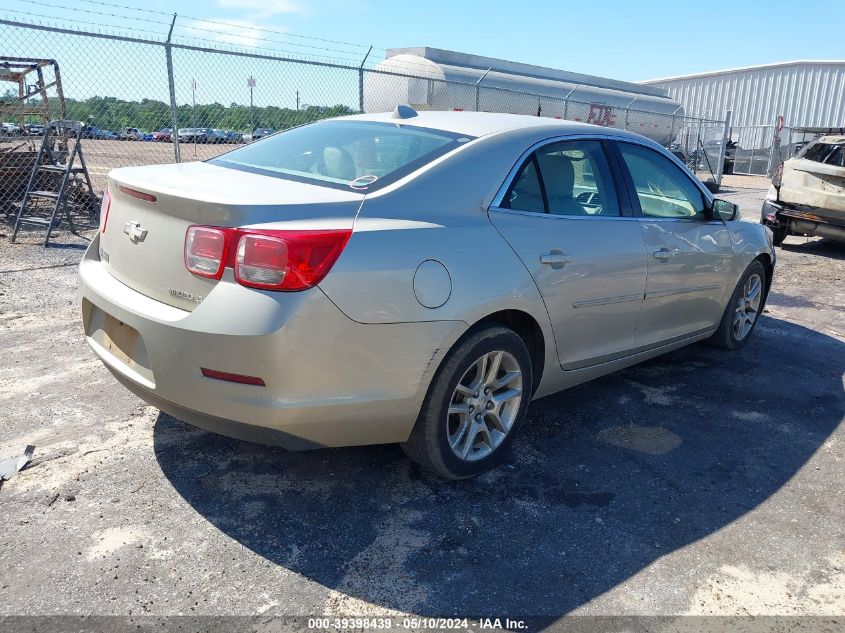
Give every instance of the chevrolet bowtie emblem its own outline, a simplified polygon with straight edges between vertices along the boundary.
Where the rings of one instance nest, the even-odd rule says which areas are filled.
[[[128,221],[124,227],[124,233],[134,242],[141,242],[146,238],[148,231],[140,225],[140,223],[136,221]]]

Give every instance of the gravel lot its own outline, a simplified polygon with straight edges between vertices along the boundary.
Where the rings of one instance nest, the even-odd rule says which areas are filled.
[[[421,614],[496,617],[663,614],[782,615],[845,615],[845,386],[845,247],[824,241],[791,237],[781,249],[768,311],[747,347],[733,354],[699,344],[534,403],[528,423],[506,466],[471,482],[440,483],[410,465],[396,446],[290,453],[215,436],[179,422],[142,403],[119,385],[84,344],[77,304],[75,266],[84,249],[79,239],[60,233],[55,248],[0,242],[0,459],[35,443],[37,462],[0,487],[0,615],[48,614],[197,615]],[[757,219],[764,192],[757,182],[732,177],[723,196],[738,201],[747,217]]]

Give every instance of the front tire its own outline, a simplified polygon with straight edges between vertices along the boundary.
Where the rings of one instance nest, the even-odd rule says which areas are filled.
[[[473,333],[463,340],[447,355],[432,382],[411,435],[401,447],[409,458],[442,478],[461,479],[477,476],[498,464],[513,440],[526,416],[533,388],[533,378],[530,354],[523,339],[512,330],[499,326],[490,326]]]
[[[759,260],[754,260],[746,269],[739,281],[724,312],[719,328],[707,342],[723,349],[734,350],[743,347],[747,342],[751,335],[763,309],[767,284],[765,268]]]

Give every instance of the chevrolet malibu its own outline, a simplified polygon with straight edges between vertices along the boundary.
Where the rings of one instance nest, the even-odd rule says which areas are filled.
[[[530,401],[704,339],[727,350],[745,346],[763,308],[775,264],[771,231],[757,223],[738,221],[736,205],[714,197],[671,153],[643,137],[617,130],[535,117],[487,113],[425,112],[401,106],[392,114],[358,115],[303,125],[203,162],[116,169],[109,174],[99,231],[80,265],[82,315],[87,341],[117,379],[143,400],[187,423],[233,437],[296,449],[399,442],[410,458],[444,478],[470,478],[499,462],[524,421]]]

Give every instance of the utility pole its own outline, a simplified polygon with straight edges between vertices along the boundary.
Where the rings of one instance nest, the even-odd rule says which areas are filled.
[[[254,112],[253,103],[253,91],[256,85],[256,80],[251,74],[248,78],[247,82],[250,92],[250,112],[251,128],[251,132],[254,132],[255,128]]]

